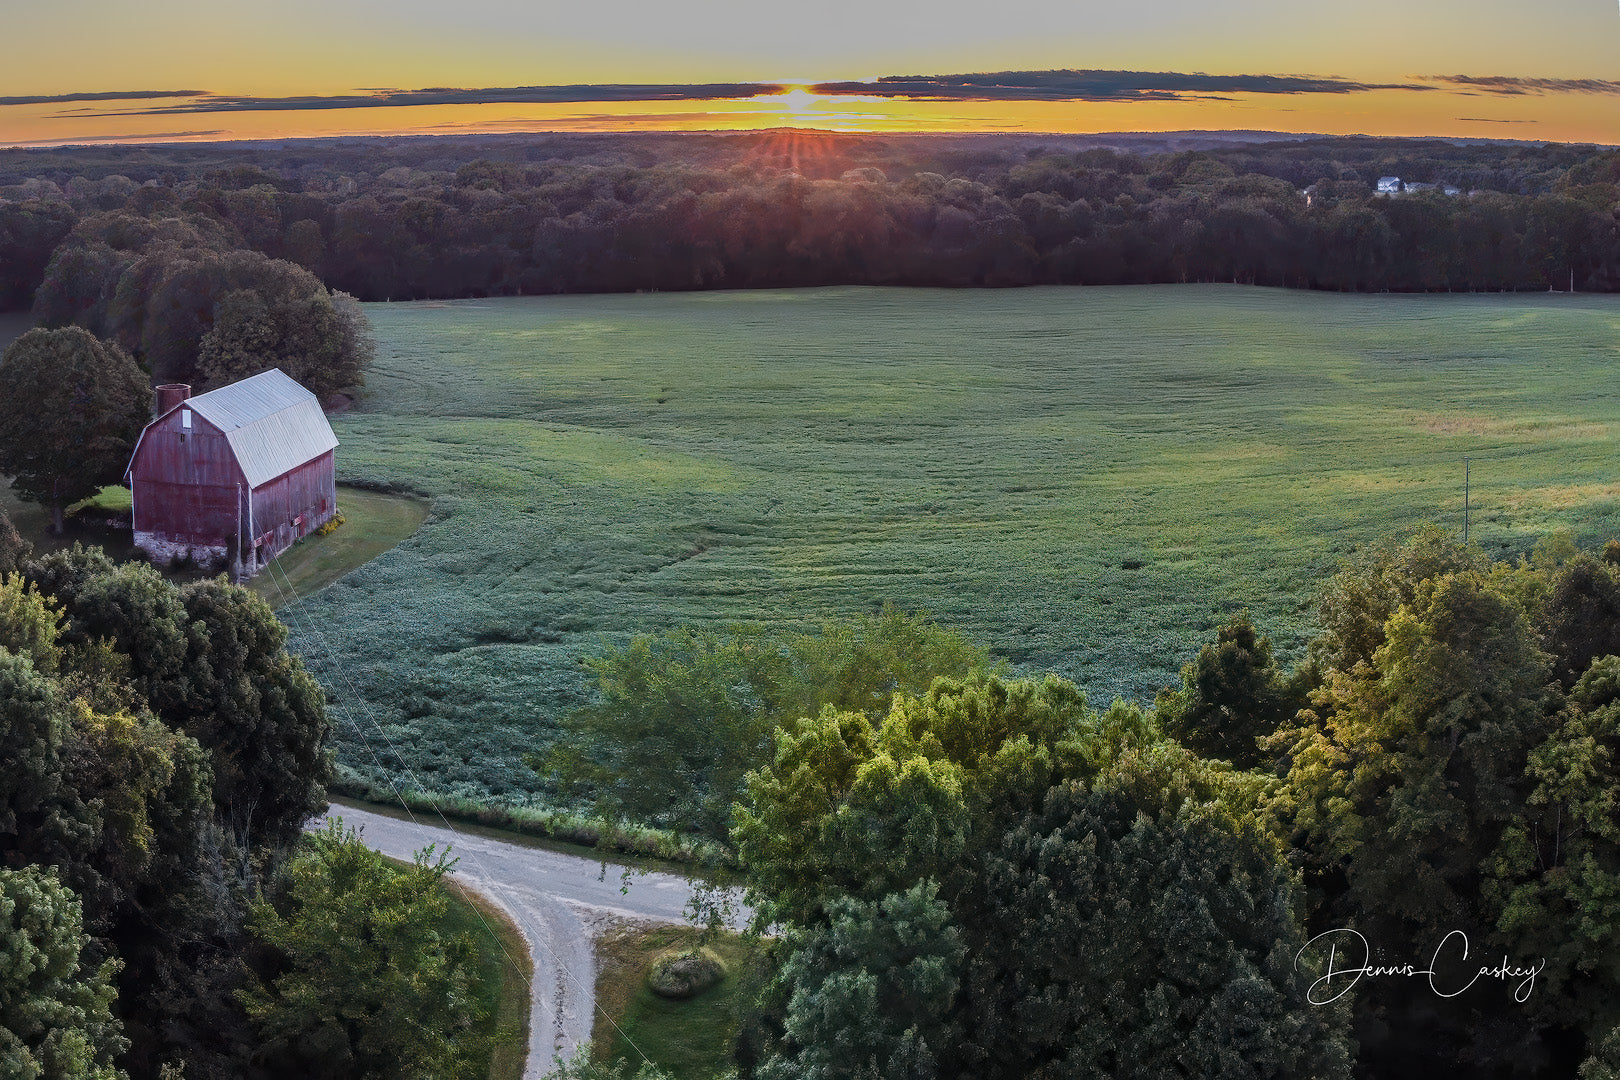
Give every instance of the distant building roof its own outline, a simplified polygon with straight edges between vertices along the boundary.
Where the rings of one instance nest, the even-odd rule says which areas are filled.
[[[315,395],[277,368],[180,402],[162,415],[167,416],[177,408],[191,409],[222,431],[250,486],[259,486],[335,448],[339,444]]]

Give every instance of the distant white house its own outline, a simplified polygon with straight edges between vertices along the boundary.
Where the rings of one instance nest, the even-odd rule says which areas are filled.
[[[1462,194],[1461,189],[1453,185],[1434,182],[1422,182],[1408,181],[1403,183],[1399,177],[1389,176],[1378,179],[1376,194],[1389,196],[1437,190],[1448,196],[1456,196]]]

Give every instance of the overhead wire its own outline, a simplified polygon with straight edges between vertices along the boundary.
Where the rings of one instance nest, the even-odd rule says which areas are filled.
[[[303,608],[303,599],[297,593],[284,569],[279,566],[280,552],[270,558],[265,568],[283,601],[282,609],[293,610],[290,600],[296,603],[298,612],[303,618],[303,630],[318,642],[327,656],[330,667],[343,677],[351,696],[417,790],[421,792],[445,829],[457,838],[461,836],[427,788],[423,785],[378,720],[335,651],[315,628],[313,618]],[[557,968],[574,985],[575,991],[591,1002],[594,1010],[605,1019],[623,1041],[648,1065],[654,1064],[597,1000],[593,988],[587,991],[551,947],[543,938],[537,938]],[[384,767],[365,731],[350,717],[345,717],[390,787],[409,820],[420,829],[425,827],[406,800],[392,772]],[[499,946],[507,961],[517,970],[521,968],[475,904],[474,909],[486,930]],[[472,851],[472,862],[493,890],[501,890],[499,880],[488,873]],[[274,575],[279,570],[286,587]]]

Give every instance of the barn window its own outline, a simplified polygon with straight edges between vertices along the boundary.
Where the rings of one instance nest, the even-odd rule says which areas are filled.
[[[191,410],[181,410],[182,427],[187,430],[191,429],[192,425],[192,414]]]

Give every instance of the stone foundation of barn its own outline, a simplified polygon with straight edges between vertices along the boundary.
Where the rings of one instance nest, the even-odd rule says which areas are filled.
[[[234,564],[228,547],[224,544],[214,545],[175,538],[151,531],[139,530],[133,533],[134,544],[156,565],[165,566],[178,562],[187,562],[214,573],[229,572],[232,580],[241,583],[253,577],[295,542],[330,521],[336,515],[336,506],[329,504],[325,511],[308,511],[258,537],[243,561]]]
[[[222,571],[227,569],[230,561],[229,552],[224,545],[213,546],[182,540],[171,539],[152,532],[138,531],[134,533],[134,545],[145,552],[153,563],[160,566],[166,566],[178,562],[189,562],[200,567]]]

